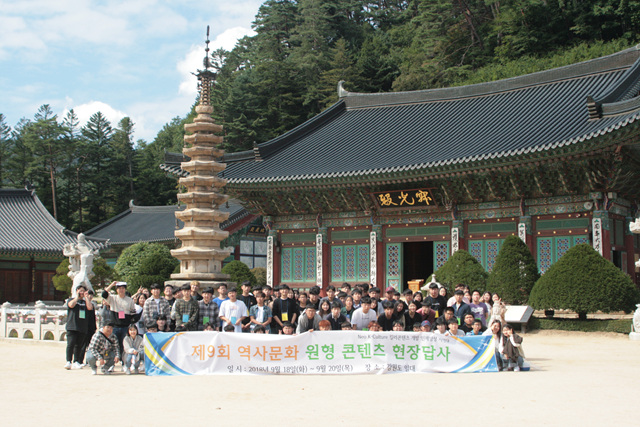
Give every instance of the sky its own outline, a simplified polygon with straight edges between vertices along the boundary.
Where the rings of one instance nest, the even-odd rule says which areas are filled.
[[[41,105],[48,103],[61,121],[70,109],[74,110],[82,125],[96,112],[101,111],[115,128],[122,118],[128,116],[134,121],[134,140],[143,139],[150,143],[166,123],[176,116],[185,117],[197,96],[197,80],[191,73],[203,68],[206,28],[210,24],[210,47],[212,51],[220,47],[231,50],[239,38],[254,34],[251,25],[263,0],[0,0],[0,113],[5,116],[5,123],[13,128],[22,117],[32,119]]]

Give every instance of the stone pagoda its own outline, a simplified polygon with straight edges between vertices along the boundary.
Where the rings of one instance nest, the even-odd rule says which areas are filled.
[[[220,248],[220,242],[228,236],[228,232],[220,230],[220,223],[228,219],[230,213],[221,211],[216,208],[227,201],[229,195],[221,194],[221,190],[226,184],[226,180],[217,176],[226,168],[226,164],[219,162],[225,151],[218,148],[223,141],[223,137],[214,135],[223,131],[222,126],[215,123],[211,115],[214,109],[210,104],[210,92],[216,74],[210,70],[211,64],[209,56],[209,27],[207,27],[207,36],[204,63],[204,70],[198,70],[197,77],[199,81],[200,100],[195,109],[197,116],[192,124],[185,124],[185,130],[183,154],[191,160],[181,163],[181,168],[189,173],[188,177],[179,178],[179,185],[186,187],[186,192],[177,194],[178,200],[186,204],[186,209],[175,213],[176,217],[184,222],[184,228],[175,232],[175,236],[181,240],[182,244],[180,248],[171,251],[172,256],[180,260],[180,273],[170,275],[173,280],[166,282],[177,287],[197,279],[202,289],[210,286],[216,288],[218,284],[229,279],[229,275],[221,273],[222,262],[231,252]]]

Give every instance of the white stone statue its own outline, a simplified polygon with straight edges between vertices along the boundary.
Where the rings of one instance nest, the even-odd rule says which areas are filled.
[[[636,304],[637,309],[634,314],[633,319],[633,326],[634,332],[639,333],[640,333],[640,304]]]
[[[92,251],[86,244],[86,240],[84,234],[80,233],[78,236],[78,244],[71,243],[64,245],[63,254],[69,258],[69,272],[66,274],[73,280],[72,293],[72,297],[76,297],[76,289],[81,284],[85,286],[89,290],[93,290],[90,280],[95,275],[92,270],[94,257],[98,255],[98,251]]]

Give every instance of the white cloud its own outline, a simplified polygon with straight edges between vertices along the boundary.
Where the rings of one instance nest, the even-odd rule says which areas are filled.
[[[204,50],[204,42],[200,45],[192,45],[186,55],[178,62],[176,67],[181,76],[181,81],[179,85],[179,93],[185,95],[190,95],[194,97],[197,95],[197,78],[192,74],[198,70],[203,68]],[[217,36],[210,44],[210,50],[213,51],[222,48],[228,51],[232,50],[235,45],[237,40],[245,36],[252,36],[256,33],[249,28],[241,27],[237,26],[226,30]]]
[[[91,101],[86,103],[74,106],[67,106],[60,117],[63,118],[67,114],[70,109],[73,109],[78,118],[80,127],[85,125],[92,115],[98,112],[101,112],[111,124],[115,128],[121,119],[128,116],[125,112],[120,111],[101,101]],[[66,98],[66,102],[72,102],[71,98]]]

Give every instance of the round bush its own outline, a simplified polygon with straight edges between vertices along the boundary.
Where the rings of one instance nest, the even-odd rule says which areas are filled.
[[[581,244],[573,247],[544,273],[532,289],[529,300],[529,305],[536,309],[566,309],[576,311],[581,318],[586,318],[586,314],[601,311],[607,313],[613,311],[632,311],[640,298],[640,294],[630,278],[611,262],[605,259],[588,244]]]
[[[222,273],[229,274],[231,282],[235,282],[237,290],[240,295],[241,292],[241,283],[245,281],[250,281],[252,288],[256,283],[256,279],[247,265],[240,261],[234,260],[227,264],[222,268]]]
[[[449,258],[436,272],[436,280],[447,288],[449,293],[453,292],[456,284],[463,284],[467,285],[472,289],[477,289],[481,291],[485,289],[488,275],[480,263],[468,252],[464,250],[459,250]]]
[[[141,286],[147,287],[154,283],[161,283],[169,279],[171,274],[179,263],[177,259],[171,256],[170,250],[167,246],[156,243],[152,243],[140,242],[125,249],[119,257],[115,267],[115,272],[119,275],[120,279],[128,283],[128,291],[133,294]]]
[[[526,302],[533,287],[540,276],[539,275],[536,263],[529,249],[523,241],[517,236],[508,236],[505,240],[501,248],[487,282],[487,289],[489,292],[496,293],[508,304],[520,305]]]

